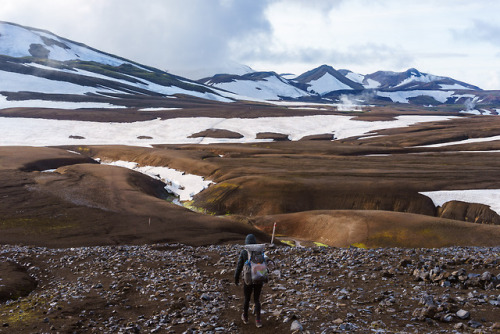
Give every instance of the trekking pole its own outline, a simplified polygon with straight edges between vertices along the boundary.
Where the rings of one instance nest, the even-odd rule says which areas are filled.
[[[276,226],[276,222],[274,222],[273,226],[273,230],[272,235],[271,244],[274,245],[274,239]]]

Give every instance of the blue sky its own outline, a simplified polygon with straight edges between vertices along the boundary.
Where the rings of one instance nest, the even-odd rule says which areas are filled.
[[[199,70],[208,70],[232,62],[244,63],[256,70],[273,70],[279,73],[292,73],[299,74],[322,64],[328,64],[338,69],[345,68],[364,75],[378,70],[399,71],[414,67],[423,72],[452,77],[478,86],[484,89],[500,89],[500,0],[421,0],[417,1],[385,0],[119,0],[2,0],[0,20],[7,21],[48,30],[60,36],[84,43],[95,48],[163,69],[175,74],[193,76]]]

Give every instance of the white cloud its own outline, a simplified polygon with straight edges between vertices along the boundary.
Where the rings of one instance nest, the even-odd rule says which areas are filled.
[[[220,60],[225,61],[228,57],[228,41],[269,29],[269,24],[262,14],[269,1],[240,0],[236,1],[222,0],[189,0],[185,1],[167,0],[149,0],[145,1],[131,0],[46,0],[42,1],[30,0],[3,0],[0,19],[48,30],[61,36],[81,42],[98,49],[151,65],[170,70],[175,73],[177,69],[193,66],[205,66]]]
[[[500,27],[495,24],[500,8],[500,2],[488,0],[421,0],[417,2],[394,0],[311,0],[307,1],[295,0],[106,0],[2,0],[0,19],[49,30],[56,34],[87,44],[93,47],[178,74],[185,74],[189,69],[210,67],[226,63],[230,59],[245,63],[255,69],[299,73],[326,62],[336,68],[346,68],[365,74],[380,70],[403,70],[409,67],[415,67],[424,72],[449,76],[489,89],[497,88],[498,77],[491,78],[491,69],[498,65]]]

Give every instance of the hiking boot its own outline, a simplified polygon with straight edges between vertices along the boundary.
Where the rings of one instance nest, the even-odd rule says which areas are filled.
[[[245,317],[244,313],[243,315],[242,313],[241,318],[242,320],[245,325],[249,323],[248,318],[248,316]]]
[[[261,320],[256,320],[256,326],[257,328],[261,328],[262,327],[262,323]]]

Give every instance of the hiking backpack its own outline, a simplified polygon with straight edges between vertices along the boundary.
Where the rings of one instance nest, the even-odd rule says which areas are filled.
[[[268,282],[268,270],[264,253],[265,244],[253,244],[249,245],[245,245],[245,249],[248,255],[248,259],[245,263],[243,269],[243,278],[246,285],[264,283]]]

